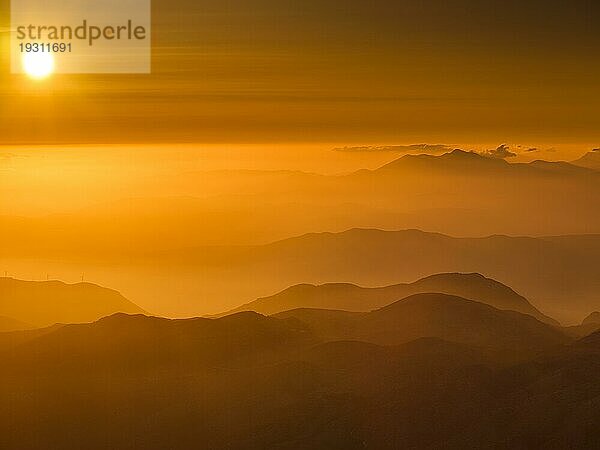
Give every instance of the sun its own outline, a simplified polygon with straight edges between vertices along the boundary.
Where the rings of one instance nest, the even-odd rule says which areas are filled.
[[[26,74],[32,78],[37,79],[43,79],[54,73],[54,58],[52,54],[48,52],[31,52],[24,54],[22,62],[23,69]]]

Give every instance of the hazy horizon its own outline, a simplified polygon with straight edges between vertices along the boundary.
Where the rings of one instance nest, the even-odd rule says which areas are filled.
[[[5,450],[260,450],[395,450],[399,449],[498,450],[588,450],[600,443],[600,97],[600,1],[594,0],[217,0],[0,0],[0,449]]]

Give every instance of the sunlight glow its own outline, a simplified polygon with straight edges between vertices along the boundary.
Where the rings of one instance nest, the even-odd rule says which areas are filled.
[[[33,79],[44,79],[53,73],[54,69],[54,58],[51,53],[45,52],[39,52],[35,53],[31,52],[32,53],[25,53],[22,62],[24,72]]]

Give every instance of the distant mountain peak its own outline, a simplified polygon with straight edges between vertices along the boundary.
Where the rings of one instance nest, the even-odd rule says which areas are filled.
[[[472,151],[467,151],[460,149],[456,149],[438,156],[425,154],[413,155],[406,155],[389,163],[378,169],[383,171],[394,170],[399,170],[404,168],[411,169],[419,168],[433,170],[468,170],[476,168],[480,170],[509,167],[513,165],[502,159],[483,156],[479,153]]]
[[[454,158],[470,158],[472,159],[483,158],[483,156],[473,151],[467,151],[459,149],[455,149],[450,152],[446,153],[440,156],[447,158],[451,157]]]
[[[171,320],[164,318],[157,318],[152,316],[148,316],[144,314],[130,314],[121,312],[117,312],[100,318],[94,322],[98,324],[117,323],[122,323],[134,321],[139,320],[152,319],[165,320]]]
[[[521,174],[542,175],[552,173],[571,176],[579,174],[583,175],[600,169],[600,152],[591,152],[579,160],[571,162],[561,161],[536,160],[529,163],[510,163],[506,159],[476,152],[456,149],[441,155],[420,154],[414,155],[405,155],[383,166],[375,171],[387,172],[391,170],[424,170],[428,171],[437,170],[444,172],[451,172],[456,171],[460,174],[466,175],[471,173],[497,171],[500,176],[510,169],[509,173]]]
[[[309,233],[275,242],[268,245],[278,245],[281,243],[285,243],[296,242],[300,240],[312,239],[329,238],[337,239],[344,238],[362,238],[366,236],[391,236],[418,237],[431,238],[435,237],[452,239],[450,237],[441,233],[421,230],[413,228],[398,230],[388,230],[376,228],[364,228],[357,227],[338,232],[317,232]]]
[[[476,272],[469,272],[465,273],[457,272],[449,272],[445,273],[441,273],[435,274],[422,278],[420,281],[443,278],[458,278],[476,280],[485,280],[489,281],[496,282],[495,280],[486,277],[480,273]]]

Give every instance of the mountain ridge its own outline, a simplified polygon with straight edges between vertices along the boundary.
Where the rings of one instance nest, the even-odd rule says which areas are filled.
[[[504,159],[489,157],[473,151],[467,151],[459,149],[439,155],[421,154],[412,154],[404,155],[370,172],[375,173],[389,173],[395,170],[408,170],[440,171],[449,173],[458,172],[464,175],[490,174],[496,172],[509,175],[554,175],[571,176],[595,174],[596,169],[575,164],[576,162],[537,160],[526,163],[511,163]]]
[[[0,316],[0,332],[25,330],[33,328],[30,324],[27,324],[21,321],[8,317],[4,316]]]
[[[456,450],[488,448],[592,448],[598,436],[597,393],[600,389],[600,333],[579,340],[563,339],[557,330],[525,315],[450,296],[429,294],[398,302],[376,312],[363,329],[355,324],[355,331],[393,344],[385,345],[353,340],[322,342],[300,322],[244,313],[220,319],[167,319],[137,315],[116,314],[92,323],[64,326],[25,342],[3,352],[1,345],[5,333],[0,333],[0,383],[10,399],[7,408],[0,408],[0,448],[37,448],[40,441],[51,442],[67,450],[142,447],[149,450],[169,448],[196,448],[199,441],[208,448],[350,449],[445,448]],[[423,336],[438,327],[448,337],[458,337],[462,343],[433,336],[418,337],[408,341],[380,334],[395,331],[411,321],[420,327]],[[341,313],[360,320],[372,313]],[[457,315],[450,316],[435,309],[445,305]],[[416,313],[420,303],[429,312],[421,318]],[[408,340],[417,334],[413,332],[400,335]]]
[[[68,284],[58,280],[46,281],[29,281],[3,277],[0,280],[0,315],[5,315],[27,323],[42,327],[58,323],[89,322],[117,312],[141,313],[145,311],[121,295],[118,291],[87,282]]]
[[[564,332],[552,326],[541,322],[531,316],[513,311],[504,311],[482,303],[451,295],[437,293],[413,294],[379,309],[366,313],[313,309],[298,309],[275,314],[275,318],[295,318],[304,323],[317,335],[328,341],[345,340],[355,340],[381,345],[398,345],[421,338],[436,338],[460,344],[473,346],[494,353],[495,357],[512,363],[558,349],[572,341]]]
[[[580,158],[570,163],[581,167],[585,167],[596,171],[600,171],[600,150],[595,150],[587,153]]]
[[[250,310],[269,315],[291,309],[308,308],[333,309],[364,312],[379,308],[399,299],[415,293],[437,292],[456,295],[507,310],[513,310],[531,315],[546,323],[558,326],[558,322],[543,314],[524,298],[509,287],[477,273],[444,273],[427,276],[412,283],[403,283],[380,287],[364,287],[348,283],[328,283],[319,285],[303,284],[292,286],[272,296],[260,298],[222,314],[224,315],[239,311]]]

